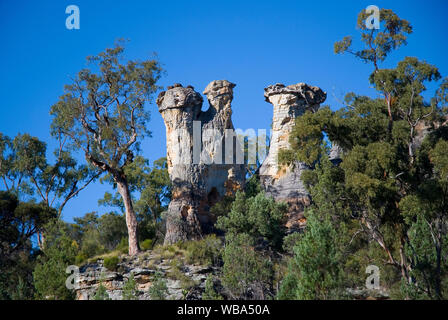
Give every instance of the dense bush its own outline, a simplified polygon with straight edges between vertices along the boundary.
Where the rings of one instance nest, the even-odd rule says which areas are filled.
[[[70,265],[74,265],[77,249],[76,242],[69,238],[62,223],[56,223],[47,226],[46,243],[41,255],[38,257],[37,264],[33,273],[34,283],[36,290],[36,295],[39,299],[62,300],[71,299],[75,298],[72,292],[66,288],[66,281],[67,277],[66,268]]]
[[[136,300],[138,299],[137,284],[134,278],[134,276],[132,273],[131,275],[124,285],[123,288],[123,300]]]
[[[93,299],[96,300],[111,300],[104,285],[101,282],[96,291]]]
[[[154,276],[153,283],[148,292],[149,292],[150,298],[153,300],[164,300],[167,298],[168,294],[168,290],[166,282],[165,278],[164,280],[160,272],[156,272]]]
[[[128,239],[127,237],[123,237],[119,243],[116,247],[115,250],[117,250],[121,253],[123,254],[127,254],[128,252]]]
[[[230,235],[226,240],[226,244],[223,255],[224,266],[223,267],[222,284],[233,299],[264,299],[268,298],[273,276],[273,266],[270,258],[263,256],[262,252],[258,252],[253,248],[254,243],[251,237],[246,234],[239,234],[237,235]]]
[[[244,233],[251,236],[254,240],[265,239],[275,248],[281,248],[282,240],[285,233],[285,216],[287,209],[286,204],[280,203],[276,203],[272,198],[267,198],[263,192],[249,198],[244,192],[237,192],[235,200],[232,205],[231,210],[226,216],[219,217],[216,225],[218,229],[224,230],[228,234],[237,234]]]
[[[104,260],[104,267],[112,271],[116,271],[118,267],[119,260],[118,256],[112,256],[110,257],[105,257]]]
[[[200,240],[196,241],[189,241],[186,245],[186,259],[188,263],[197,263],[203,265],[215,265],[219,264],[221,256],[222,241],[216,235],[212,234],[207,236]]]
[[[154,244],[152,239],[147,239],[143,241],[140,245],[141,249],[145,251],[150,250],[153,248]]]
[[[319,219],[309,211],[307,217],[307,229],[300,239],[294,246],[294,256],[290,263],[288,272],[284,280],[278,297],[281,299],[297,299],[301,300],[320,299],[336,299],[344,297],[343,275],[342,270],[342,261],[341,252],[339,249],[339,239],[337,231],[328,218]]]
[[[223,297],[216,291],[214,281],[214,277],[211,275],[209,275],[206,280],[204,292],[202,295],[202,300],[223,300]]]

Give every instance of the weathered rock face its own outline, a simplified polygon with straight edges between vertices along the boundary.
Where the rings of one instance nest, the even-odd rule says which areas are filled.
[[[201,111],[203,100],[200,94],[191,86],[185,87],[177,83],[160,94],[157,100],[160,112],[164,120],[166,127],[168,171],[173,185],[173,194],[166,218],[166,230],[165,243],[173,243],[181,240],[198,239],[202,234],[211,232],[215,218],[210,213],[210,207],[226,194],[231,193],[243,186],[245,173],[244,165],[239,165],[226,161],[224,155],[229,155],[228,150],[224,150],[225,144],[224,134],[226,129],[233,129],[231,103],[235,85],[225,80],[218,80],[210,83],[203,92],[207,96],[210,106],[207,111]]]
[[[304,207],[310,204],[310,197],[301,180],[302,171],[310,169],[304,163],[296,162],[292,166],[280,165],[278,161],[278,156],[280,150],[289,148],[289,137],[295,123],[295,118],[304,114],[306,110],[317,111],[321,103],[325,101],[326,97],[326,93],[319,88],[302,83],[299,83],[294,85],[286,86],[282,84],[277,84],[267,87],[264,94],[266,101],[271,103],[274,107],[271,142],[269,152],[259,171],[260,178],[261,182],[265,189],[267,195],[271,196],[277,201],[284,201],[288,203],[289,207],[287,227],[291,230],[299,229],[304,225],[303,213]]]
[[[150,253],[143,253],[137,256],[125,256],[121,257],[121,261],[118,265],[118,271],[111,271],[104,267],[101,259],[96,262],[85,265],[80,268],[80,272],[75,284],[75,292],[77,300],[93,300],[100,284],[104,286],[110,299],[115,300],[123,300],[123,287],[132,274],[136,282],[137,286],[136,298],[140,300],[150,300],[149,288],[152,286],[156,271],[160,274],[162,279],[165,279],[168,291],[166,298],[170,300],[179,300],[183,299],[192,300],[199,300],[205,288],[205,282],[208,275],[216,273],[216,269],[212,267],[187,264],[183,264],[178,271],[182,273],[182,279],[178,279],[174,275],[173,259],[164,259],[152,252]]]

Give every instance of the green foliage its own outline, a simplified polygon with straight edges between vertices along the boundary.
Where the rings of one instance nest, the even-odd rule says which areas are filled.
[[[145,251],[150,250],[153,248],[154,244],[152,239],[147,239],[143,241],[140,245],[141,249]]]
[[[131,163],[125,167],[124,172],[127,178],[129,185],[129,189],[133,196],[134,207],[137,215],[138,221],[139,237],[145,239],[163,240],[164,234],[162,233],[161,218],[161,213],[166,210],[168,204],[171,198],[171,182],[168,174],[166,158],[161,158],[155,161],[151,167],[146,159],[140,156],[136,156]],[[98,201],[100,205],[116,207],[125,212],[123,201],[121,196],[117,191],[113,194],[106,192],[103,198]],[[109,173],[101,181],[106,181],[112,184],[114,183],[113,178]]]
[[[306,112],[303,116],[297,118],[297,119],[289,140],[291,147],[296,152],[291,152],[291,150],[281,150],[279,156],[279,162],[282,163],[290,164],[297,160],[304,162],[311,165],[318,160],[322,152],[323,139],[324,137],[323,132],[323,128],[328,121],[331,112],[328,107],[320,109],[317,113]]]
[[[137,284],[134,278],[133,274],[131,274],[129,278],[126,282],[123,287],[123,300],[138,300],[138,297]]]
[[[89,258],[86,254],[81,252],[82,253],[78,253],[75,258],[75,264],[79,266],[84,264],[88,259]]]
[[[104,246],[102,244],[99,240],[100,234],[97,230],[91,229],[84,233],[82,241],[81,249],[81,253],[88,257],[92,257],[96,255],[98,255],[105,252]]]
[[[96,291],[94,296],[94,300],[111,300],[108,293],[107,292],[106,288],[101,282],[100,285],[98,287],[97,291]]]
[[[12,254],[4,258],[0,259],[0,300],[30,300],[34,298],[35,291],[32,273],[35,267],[36,259],[36,254],[33,250],[30,243],[27,244],[19,250],[15,250]]]
[[[36,297],[40,299],[60,300],[73,299],[73,293],[66,288],[66,278],[67,280],[66,268],[74,263],[77,251],[77,247],[75,242],[67,236],[64,226],[61,222],[57,222],[51,224],[46,227],[47,232],[46,235],[45,246],[42,253],[37,260],[37,264],[33,273],[35,287],[36,289]]]
[[[81,262],[93,257],[115,249],[123,238],[127,237],[127,234],[125,218],[121,215],[114,213],[106,213],[99,217],[95,211],[90,213],[87,213],[82,217],[75,218],[75,223],[68,225],[70,235],[78,244],[80,248],[80,252],[76,261]]]
[[[260,193],[255,196],[248,198],[243,192],[237,191],[235,200],[232,205],[230,213],[226,216],[219,217],[215,227],[224,230],[228,234],[233,235],[241,233],[246,233],[255,239],[262,238],[268,241],[273,247],[281,247],[281,243],[285,231],[284,229],[285,215],[287,209],[285,204],[280,203],[276,203],[273,199],[265,197],[264,193]]]
[[[132,137],[136,132],[140,137],[151,134],[145,125],[150,115],[144,108],[144,103],[159,88],[156,84],[162,71],[156,60],[149,60],[141,62],[131,61],[122,64],[124,47],[118,44],[113,48],[108,48],[97,56],[91,56],[86,59],[92,69],[82,69],[74,79],[72,84],[65,86],[65,93],[51,109],[51,113],[54,117],[52,125],[53,133],[61,133],[70,138],[71,146],[89,153],[92,164],[100,162],[109,164],[122,162],[124,154],[132,147],[135,151],[138,146]],[[92,129],[85,133],[84,129]],[[101,141],[97,138],[101,136]]]
[[[5,259],[15,251],[23,249],[27,244],[32,236],[36,234],[39,230],[43,229],[45,225],[56,217],[56,213],[54,209],[48,208],[44,203],[37,204],[33,202],[27,202],[19,201],[16,195],[0,190],[0,258]]]
[[[448,142],[440,139],[427,154],[433,167],[432,178],[421,181],[418,187],[414,192],[403,197],[400,202],[401,213],[404,219],[409,225],[405,249],[406,255],[411,258],[412,268],[408,275],[415,281],[402,282],[402,290],[413,297],[425,297],[443,299],[446,294],[447,287],[442,280],[448,276],[448,267],[443,256],[448,250],[446,243],[448,235],[444,226],[447,222],[448,212],[446,204],[448,199],[448,157],[447,152]]]
[[[124,47],[118,44],[113,48],[109,48],[97,55],[86,58],[90,69],[84,69],[80,71],[70,84],[65,86],[65,94],[59,98],[58,102],[51,107],[50,113],[53,117],[51,126],[52,134],[62,136],[71,148],[82,151],[88,164],[99,174],[105,173],[110,176],[104,179],[113,182],[124,202],[129,203],[126,207],[126,217],[133,222],[129,224],[129,253],[135,255],[138,251],[136,214],[133,207],[131,185],[128,174],[136,167],[133,163],[135,159],[134,154],[140,153],[140,140],[151,134],[146,124],[149,119],[149,113],[145,108],[146,102],[151,102],[151,97],[160,88],[156,84],[161,75],[162,70],[157,60],[135,61],[123,62]]]
[[[32,273],[35,267],[37,253],[33,246],[32,237],[57,215],[55,210],[50,209],[45,205],[32,202],[27,202],[19,201],[15,195],[8,192],[0,191],[0,300],[19,299],[24,300],[33,298],[35,292]]]
[[[115,249],[115,250],[119,250],[122,254],[127,254],[128,250],[128,239],[125,237],[123,237],[120,242]]]
[[[297,299],[301,300],[318,299],[337,299],[343,297],[343,278],[341,266],[342,257],[338,245],[340,238],[331,221],[327,218],[320,220],[309,210],[307,216],[307,229],[301,238],[294,247],[294,256],[289,265],[288,274],[282,285],[279,295],[280,299]]]
[[[412,34],[412,27],[408,21],[401,19],[390,9],[380,9],[380,15],[381,29],[368,29],[365,22],[369,15],[364,9],[359,13],[357,21],[357,27],[361,32],[361,40],[365,43],[365,48],[357,51],[353,51],[352,47],[352,37],[348,36],[344,37],[343,40],[335,43],[334,48],[334,53],[341,53],[348,52],[365,62],[372,62],[375,66],[377,68],[378,63],[384,61],[388,54],[402,45],[407,43],[407,38],[406,34]]]
[[[176,280],[180,280],[181,286],[184,290],[188,286],[191,279],[185,275],[184,268],[184,263],[182,259],[178,257],[176,257],[171,260],[169,264],[171,268],[167,275],[168,278]]]
[[[291,254],[295,253],[294,252],[294,248],[299,241],[301,240],[302,236],[302,234],[298,232],[294,232],[284,237],[283,242],[283,249],[286,253]]]
[[[46,154],[47,148],[46,143],[28,134],[19,134],[13,139],[0,134],[0,164],[1,162],[0,177],[6,190],[17,195],[24,195],[29,196],[34,200],[40,201],[44,205],[57,211],[58,218],[60,217],[63,209],[69,200],[74,197],[89,184],[97,178],[97,175],[92,172],[89,167],[77,164],[76,160],[72,156],[60,135],[56,135],[59,145],[54,154],[56,159],[53,165],[48,162]]]
[[[255,196],[262,192],[262,187],[259,180],[259,176],[255,174],[252,174],[246,181],[244,188],[245,193],[248,198]],[[229,210],[225,213],[227,213],[231,210]]]
[[[22,277],[18,277],[17,286],[16,290],[13,292],[11,296],[12,300],[29,300],[32,298],[32,294],[33,290],[31,289],[29,285]]]
[[[208,275],[205,284],[204,294],[203,292],[202,296],[202,300],[223,300],[223,297],[216,291],[214,283],[214,278],[212,275]]]
[[[221,255],[222,241],[213,234],[211,235],[206,235],[203,239],[194,241],[189,241],[186,246],[186,259],[187,263],[197,263],[201,265],[218,265],[220,261]]]
[[[112,271],[116,271],[118,267],[119,260],[118,256],[112,256],[110,257],[105,257],[104,260],[104,267]]]
[[[110,251],[117,247],[121,240],[127,236],[127,230],[125,217],[122,215],[111,212],[112,213],[106,213],[100,216],[98,220],[98,224],[99,242],[104,246],[106,250]]]
[[[180,285],[185,295],[197,284],[192,278],[186,275],[184,270],[182,261],[176,258],[171,261],[171,266],[172,268],[168,275],[169,278],[180,281]]]
[[[255,251],[253,239],[248,235],[243,233],[241,234],[229,234],[226,240],[226,244],[223,255],[224,266],[223,267],[222,284],[234,299],[266,299],[266,295],[269,290],[273,275],[273,267],[270,257],[265,257],[259,252]]]
[[[353,285],[359,285],[361,271],[369,262],[381,267],[383,285],[401,293],[401,297],[440,299],[445,296],[444,282],[447,276],[446,251],[444,240],[447,236],[447,190],[447,163],[448,133],[442,123],[446,123],[448,79],[444,78],[431,101],[425,101],[427,83],[441,80],[437,67],[413,57],[405,57],[395,68],[380,69],[379,64],[395,49],[406,43],[406,38],[412,31],[410,24],[388,9],[381,9],[382,30],[367,29],[364,22],[368,15],[363,10],[358,17],[358,27],[361,32],[361,40],[366,44],[366,48],[358,51],[352,51],[352,37],[346,37],[335,45],[335,53],[350,52],[365,62],[371,62],[375,69],[368,79],[381,96],[375,99],[350,93],[346,95],[344,107],[336,111],[327,108],[299,117],[290,137],[291,148],[280,157],[283,162],[290,163],[294,160],[299,160],[317,168],[312,172],[305,173],[302,178],[313,199],[312,212],[318,217],[328,217],[340,230],[341,242],[346,244],[342,268],[350,274],[348,281]],[[284,282],[282,295],[306,298],[312,297],[314,293],[306,292],[307,284],[312,284],[313,276],[321,276],[322,285],[331,287],[338,282],[337,271],[329,276],[311,272],[301,265],[300,254],[313,250],[306,246],[307,241],[299,240],[296,245],[294,263],[298,264],[296,273],[290,272]],[[327,156],[326,137],[343,149],[342,164],[333,167]],[[342,249],[335,248],[334,256],[338,256]],[[305,232],[304,237],[311,237],[312,233]],[[316,256],[325,263],[325,256]],[[305,285],[298,286],[299,281],[305,281]],[[331,295],[331,290],[323,295],[317,297]],[[316,264],[320,261],[312,261],[308,265]]]
[[[168,290],[166,282],[165,278],[164,280],[160,272],[156,272],[154,276],[153,282],[151,287],[149,289],[149,294],[152,300],[164,300],[167,298],[168,294]]]
[[[227,215],[230,212],[232,204],[235,199],[234,196],[228,196],[226,195],[219,201],[212,205],[210,209],[210,213],[217,219],[219,217]]]

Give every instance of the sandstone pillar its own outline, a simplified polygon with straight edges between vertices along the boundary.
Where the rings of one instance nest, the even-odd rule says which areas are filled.
[[[272,197],[277,201],[284,201],[288,203],[289,207],[287,227],[292,231],[299,229],[304,226],[303,211],[305,206],[309,205],[310,201],[310,197],[301,180],[302,171],[310,169],[305,164],[297,161],[290,166],[280,165],[278,161],[278,155],[280,150],[289,148],[289,137],[295,123],[295,119],[305,113],[306,110],[317,111],[321,103],[325,101],[327,94],[317,87],[310,86],[304,83],[299,83],[294,85],[286,86],[282,84],[277,84],[267,87],[264,94],[266,101],[272,104],[274,109],[273,113],[272,134],[269,152],[259,171],[260,179],[267,195]]]
[[[245,169],[243,164],[225,163],[223,155],[230,150],[223,150],[225,129],[233,129],[231,118],[231,102],[233,98],[233,89],[235,85],[225,80],[218,80],[210,83],[204,91],[210,105],[208,111],[201,111],[203,100],[202,96],[190,86],[186,87],[176,84],[160,94],[157,100],[160,112],[166,125],[167,155],[168,170],[173,186],[173,193],[166,217],[166,230],[165,243],[173,243],[181,240],[200,239],[202,235],[213,231],[213,225],[216,219],[210,213],[210,207],[226,194],[244,186]],[[194,154],[195,150],[200,152]]]

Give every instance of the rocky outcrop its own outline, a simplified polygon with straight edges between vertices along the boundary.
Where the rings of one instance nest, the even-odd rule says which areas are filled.
[[[94,263],[90,263],[81,267],[79,275],[75,281],[75,292],[77,300],[93,300],[100,285],[104,286],[110,299],[115,300],[123,300],[123,287],[132,274],[136,283],[136,299],[141,300],[151,300],[149,289],[154,283],[156,271],[166,282],[167,290],[166,299],[173,300],[179,300],[183,299],[192,300],[200,300],[205,287],[205,282],[208,275],[216,273],[216,269],[212,267],[189,264],[183,264],[180,267],[173,263],[174,259],[163,258],[159,255],[153,252],[142,253],[137,256],[122,256],[118,265],[117,271],[111,271],[104,267],[103,260],[100,259]]]
[[[289,148],[289,137],[295,123],[295,119],[305,113],[306,110],[317,111],[321,103],[325,101],[326,97],[326,93],[319,88],[302,83],[286,86],[282,84],[277,84],[266,87],[264,95],[267,101],[274,106],[271,141],[268,156],[264,161],[259,171],[260,178],[261,182],[265,189],[267,195],[271,196],[277,201],[283,201],[287,202],[289,206],[287,227],[291,231],[299,229],[303,226],[305,221],[303,215],[304,207],[310,204],[310,197],[301,180],[302,171],[310,169],[305,164],[297,161],[290,166],[282,165],[278,162],[278,157],[280,150]]]
[[[190,86],[184,87],[178,83],[170,87],[159,95],[157,103],[166,127],[167,153],[168,170],[173,186],[173,192],[166,216],[166,229],[165,244],[173,243],[182,240],[198,239],[204,234],[212,231],[215,218],[210,213],[210,207],[226,194],[231,193],[243,186],[245,174],[244,165],[226,161],[225,155],[229,155],[229,150],[225,150],[225,135],[226,129],[233,129],[231,104],[233,97],[234,84],[226,80],[217,80],[210,83],[205,89],[203,93],[207,96],[210,106],[207,111],[202,111],[203,97]]]

